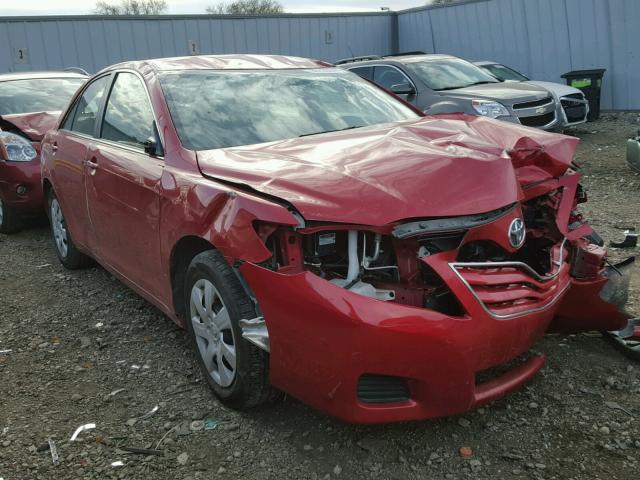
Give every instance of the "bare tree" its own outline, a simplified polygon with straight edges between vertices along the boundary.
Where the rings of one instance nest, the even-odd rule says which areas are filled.
[[[167,8],[167,4],[166,0],[122,0],[120,4],[115,4],[101,0],[96,3],[94,14],[105,15],[158,15],[166,12]]]
[[[222,2],[206,8],[207,13],[214,14],[249,15],[276,14],[285,12],[282,4],[275,0],[234,0],[229,3]]]
[[[430,3],[430,5],[445,5],[457,2],[458,0],[432,0]]]

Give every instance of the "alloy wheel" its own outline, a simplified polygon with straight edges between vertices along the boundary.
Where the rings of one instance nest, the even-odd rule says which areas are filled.
[[[64,219],[58,200],[54,197],[51,201],[51,220],[55,243],[59,253],[64,259],[68,253],[68,239],[66,225]]]
[[[192,287],[190,298],[190,316],[200,356],[214,382],[223,387],[228,387],[234,382],[236,375],[236,343],[231,323],[229,312],[220,294],[211,281],[204,279],[199,279]]]

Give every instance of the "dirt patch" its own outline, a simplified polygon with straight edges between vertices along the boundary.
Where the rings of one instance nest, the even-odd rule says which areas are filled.
[[[100,478],[155,479],[243,478],[252,479],[378,478],[383,479],[627,479],[636,478],[640,456],[640,366],[624,358],[596,334],[571,336],[549,335],[536,347],[548,355],[548,365],[526,388],[496,403],[462,417],[382,426],[347,426],[290,399],[242,414],[224,409],[204,386],[185,336],[170,321],[100,268],[77,272],[66,271],[57,262],[46,226],[38,226],[15,236],[0,236],[0,350],[12,350],[0,356],[0,476],[3,480]],[[573,130],[582,140],[577,159],[582,166],[590,199],[584,210],[593,225],[606,240],[621,240],[626,226],[640,227],[640,177],[629,170],[624,161],[625,140],[640,127],[637,114],[618,114]],[[98,428],[80,434],[76,442],[68,441],[76,428],[92,421]],[[49,437],[56,443],[61,462],[54,466],[46,444]],[[640,313],[640,291],[636,283],[631,291],[631,309]],[[614,260],[640,253],[637,249],[611,252]],[[125,447],[152,449],[160,452],[127,453]],[[468,459],[460,456],[460,447],[469,447],[472,453]],[[142,419],[157,405],[157,411]],[[110,466],[120,460],[124,466]]]

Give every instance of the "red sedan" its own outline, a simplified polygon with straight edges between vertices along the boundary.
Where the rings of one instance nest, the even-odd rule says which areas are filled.
[[[630,316],[622,311],[624,281],[608,275],[602,243],[576,209],[586,199],[572,162],[577,139],[463,114],[424,117],[391,94],[348,72],[317,61],[290,57],[235,55],[151,60],[119,64],[99,72],[79,92],[58,125],[43,141],[43,178],[57,254],[67,268],[80,268],[94,259],[188,330],[205,377],[218,398],[234,408],[248,408],[272,398],[274,387],[344,420],[355,422],[386,422],[458,414],[500,397],[523,384],[541,368],[545,358],[527,353],[546,330],[616,330],[625,326]],[[616,267],[622,275],[627,264]]]
[[[39,153],[41,139],[48,130],[56,126],[59,115],[69,102],[73,95],[88,77],[79,73],[65,72],[23,72],[0,75],[0,233],[11,233],[20,229],[24,215],[42,212],[44,205],[41,186]]]

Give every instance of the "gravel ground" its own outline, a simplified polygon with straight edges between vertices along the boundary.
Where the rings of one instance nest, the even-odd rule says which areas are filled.
[[[549,335],[536,347],[548,355],[548,365],[527,387],[509,397],[461,417],[381,426],[352,426],[335,421],[290,398],[243,415],[221,407],[203,383],[184,334],[174,324],[100,268],[77,272],[67,272],[57,262],[46,226],[38,225],[15,236],[0,236],[0,350],[12,349],[0,356],[0,479],[213,479],[217,478],[278,479],[353,478],[406,479],[636,479],[640,457],[640,365],[625,359],[596,333],[573,336]],[[617,114],[572,131],[583,140],[578,155],[591,199],[585,211],[605,239],[622,239],[624,226],[640,226],[640,178],[624,165],[625,139],[636,132],[640,118],[637,114]],[[70,437],[78,426],[91,422],[98,426],[70,442]],[[631,311],[640,312],[640,291],[636,283],[631,294]],[[53,439],[61,459],[54,467],[46,439]],[[611,252],[614,258],[640,253],[637,249]],[[149,449],[153,452],[130,453],[125,448]],[[121,460],[123,467],[110,465]],[[157,411],[144,418],[157,405]]]

